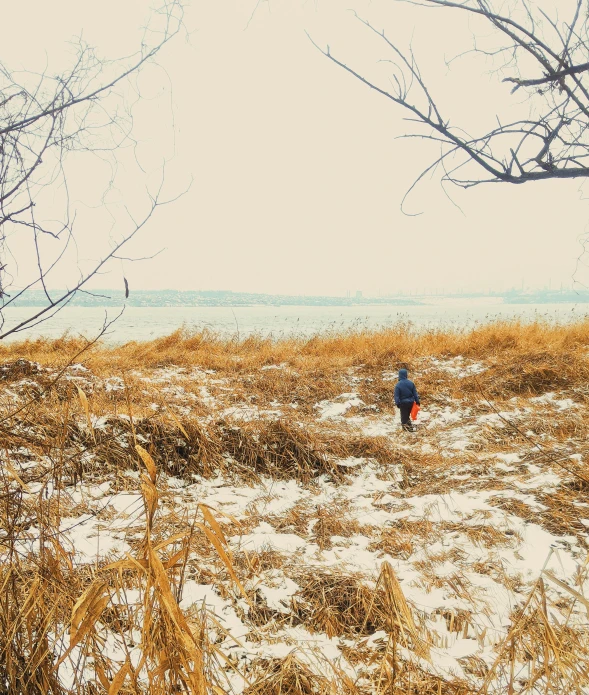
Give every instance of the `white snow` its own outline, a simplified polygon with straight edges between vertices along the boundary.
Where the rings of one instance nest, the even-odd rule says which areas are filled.
[[[346,399],[341,402],[334,402],[327,400],[322,401],[315,406],[320,412],[319,420],[333,419],[342,417],[350,408],[364,405],[363,401],[358,396],[356,393],[347,393],[339,395],[338,399]]]
[[[285,534],[276,533],[268,523],[262,522],[254,529],[252,533],[241,536],[235,536],[230,538],[231,544],[240,549],[259,552],[268,549],[286,552],[294,552],[308,545],[304,539],[294,534],[289,533]]]

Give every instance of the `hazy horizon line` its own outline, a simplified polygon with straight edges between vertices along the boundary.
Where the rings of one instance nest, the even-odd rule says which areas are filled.
[[[188,289],[166,288],[152,288],[140,287],[130,288],[130,295],[140,292],[161,293],[199,293],[272,296],[353,298],[358,296],[371,297],[434,296],[481,295],[493,295],[513,293],[532,292],[572,291],[577,293],[588,292],[589,288],[579,283],[566,284],[561,283],[557,286],[537,286],[529,285],[507,288],[460,288],[456,289],[436,288],[425,288],[406,290],[381,290],[377,291],[358,288],[343,290],[335,290],[331,293],[302,291],[296,292],[279,291],[237,290],[218,288],[211,289],[195,288]],[[92,296],[98,296],[102,293],[112,293],[125,294],[125,288],[106,287],[89,290],[79,290],[75,292]],[[29,292],[45,294],[45,290],[40,288],[18,289],[14,287],[14,293]],[[47,288],[50,293],[68,292],[67,288],[59,287]]]

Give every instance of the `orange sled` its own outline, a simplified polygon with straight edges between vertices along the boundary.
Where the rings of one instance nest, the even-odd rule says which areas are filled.
[[[414,401],[410,414],[411,419],[414,421],[416,420],[420,409],[420,406],[415,402]]]

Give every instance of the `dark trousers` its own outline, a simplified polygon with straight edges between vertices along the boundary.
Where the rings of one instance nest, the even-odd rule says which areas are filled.
[[[413,407],[413,402],[406,404],[401,404],[399,409],[400,411],[401,422],[403,426],[404,425],[410,424],[410,414]]]

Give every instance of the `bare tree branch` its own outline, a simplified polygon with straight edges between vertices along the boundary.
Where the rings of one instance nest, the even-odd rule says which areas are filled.
[[[79,272],[79,278],[65,291],[58,293],[50,289],[50,276],[67,264],[71,267],[69,257],[76,246],[76,212],[71,207],[66,162],[71,153],[98,156],[112,167],[110,181],[102,196],[102,208],[111,216],[106,197],[113,190],[119,154],[126,147],[138,147],[133,135],[134,122],[133,107],[142,97],[140,90],[132,82],[158,55],[183,27],[183,0],[162,0],[162,6],[154,12],[144,31],[139,48],[135,53],[115,60],[100,58],[96,50],[79,39],[73,44],[75,52],[70,68],[57,75],[50,75],[47,65],[42,72],[13,71],[0,60],[0,340],[47,320],[69,302],[79,291],[88,291],[87,284],[113,259],[121,257],[119,252],[145,225],[162,204],[163,166],[161,183],[154,194],[146,187],[148,208],[135,222],[127,204],[124,208],[131,222],[115,241],[109,239],[111,229],[104,230],[107,246],[93,265]],[[6,329],[5,310],[36,286],[42,288],[47,300],[46,306]],[[21,288],[8,293],[18,274],[18,265],[36,266],[35,276],[20,282]],[[48,209],[55,210],[55,203],[48,204],[46,191],[59,192],[59,218],[48,216]],[[132,100],[127,97],[131,89],[136,90]]]
[[[531,79],[525,79],[509,77],[504,78],[503,82],[511,82],[517,84],[511,92],[515,92],[519,87],[534,86],[554,82],[559,82],[564,77],[581,73],[589,70],[589,62],[584,64],[570,67],[555,73],[547,75],[541,78]]]
[[[323,48],[311,39],[313,45],[338,67],[410,114],[409,122],[426,130],[405,134],[436,142],[442,149],[441,154],[417,179],[407,193],[430,171],[440,166],[443,172],[442,183],[449,182],[465,188],[488,182],[499,182],[516,184],[552,179],[585,178],[589,176],[589,25],[589,0],[575,0],[567,22],[549,16],[534,4],[522,1],[513,4],[513,12],[505,14],[505,2],[496,10],[494,0],[404,0],[411,5],[443,11],[455,11],[474,15],[480,22],[481,33],[495,42],[489,50],[482,49],[476,36],[473,52],[493,56],[511,56],[501,68],[504,82],[515,85],[512,91],[527,89],[532,114],[529,118],[503,125],[498,117],[498,127],[478,135],[470,135],[467,128],[454,126],[443,112],[431,87],[424,78],[411,48],[403,49],[382,30],[356,15],[359,22],[382,44],[391,57],[380,60],[391,65],[388,86],[347,64],[327,47]],[[530,60],[538,66],[542,76],[521,77],[520,66],[529,66]],[[446,161],[451,156],[456,162],[447,168]]]

